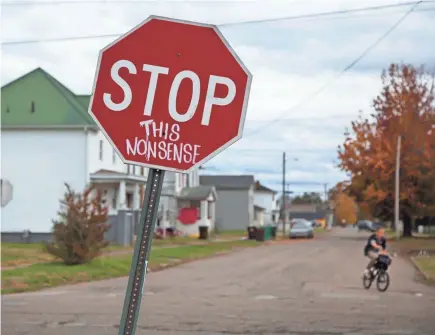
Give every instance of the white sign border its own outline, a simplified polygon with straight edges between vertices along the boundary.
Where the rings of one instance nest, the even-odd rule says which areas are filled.
[[[190,21],[165,17],[161,16],[151,15],[142,22],[103,48],[99,53],[92,89],[92,93],[88,109],[88,112],[93,119],[97,124],[107,139],[118,154],[124,164],[129,164],[167,171],[182,173],[189,173],[196,169],[217,155],[242,138],[247,111],[250,92],[253,77],[251,73],[239,57],[226,39],[216,25],[199,23]],[[184,170],[164,167],[150,164],[127,160],[123,156],[93,113],[92,110],[95,88],[97,83],[103,52],[110,48],[129,35],[152,20],[160,20],[198,26],[208,28],[212,28],[248,76],[242,109],[242,113],[237,136],[210,154],[200,161],[194,164],[191,168]]]

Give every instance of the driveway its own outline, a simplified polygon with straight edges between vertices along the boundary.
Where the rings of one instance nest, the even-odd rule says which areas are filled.
[[[363,335],[403,335],[410,334],[421,335],[432,334],[435,327],[435,290],[414,281],[415,271],[404,259],[395,258],[390,273],[393,280],[387,293],[379,293],[373,288],[368,291],[362,288],[360,276],[366,262],[362,255],[365,236],[350,229],[336,229],[328,235],[309,241],[294,242],[243,250],[233,254],[196,262],[148,275],[138,328],[135,334],[160,335],[188,335],[246,334]],[[34,293],[2,296],[2,330],[5,335],[29,334],[36,335],[83,335],[116,334],[126,286],[126,278],[65,287]]]

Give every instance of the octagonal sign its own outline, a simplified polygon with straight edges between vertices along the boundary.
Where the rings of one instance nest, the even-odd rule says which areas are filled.
[[[241,138],[242,136],[252,76],[224,38],[216,26],[189,22],[155,16],[151,16],[138,26],[106,47],[100,52],[89,112],[121,157],[124,162],[154,168],[178,172],[188,172],[202,164]]]

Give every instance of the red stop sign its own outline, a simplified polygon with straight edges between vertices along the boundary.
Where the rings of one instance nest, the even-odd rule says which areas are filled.
[[[160,169],[179,172],[188,172],[202,164],[241,138],[245,119],[252,76],[216,27],[212,25],[200,24],[152,16],[138,26],[106,47],[100,52],[89,112],[122,158],[124,162]]]

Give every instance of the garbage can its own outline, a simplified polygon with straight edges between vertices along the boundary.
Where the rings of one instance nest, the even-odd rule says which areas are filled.
[[[208,238],[208,227],[206,226],[199,226],[199,239],[207,240]]]
[[[272,239],[276,239],[277,226],[272,226],[271,229],[271,237]]]
[[[248,239],[251,240],[255,240],[256,238],[257,228],[254,226],[250,226],[247,228],[248,232]]]
[[[265,241],[265,229],[264,227],[260,227],[256,229],[256,241]]]
[[[265,226],[264,229],[265,233],[264,234],[264,240],[266,241],[271,239],[271,226]]]

